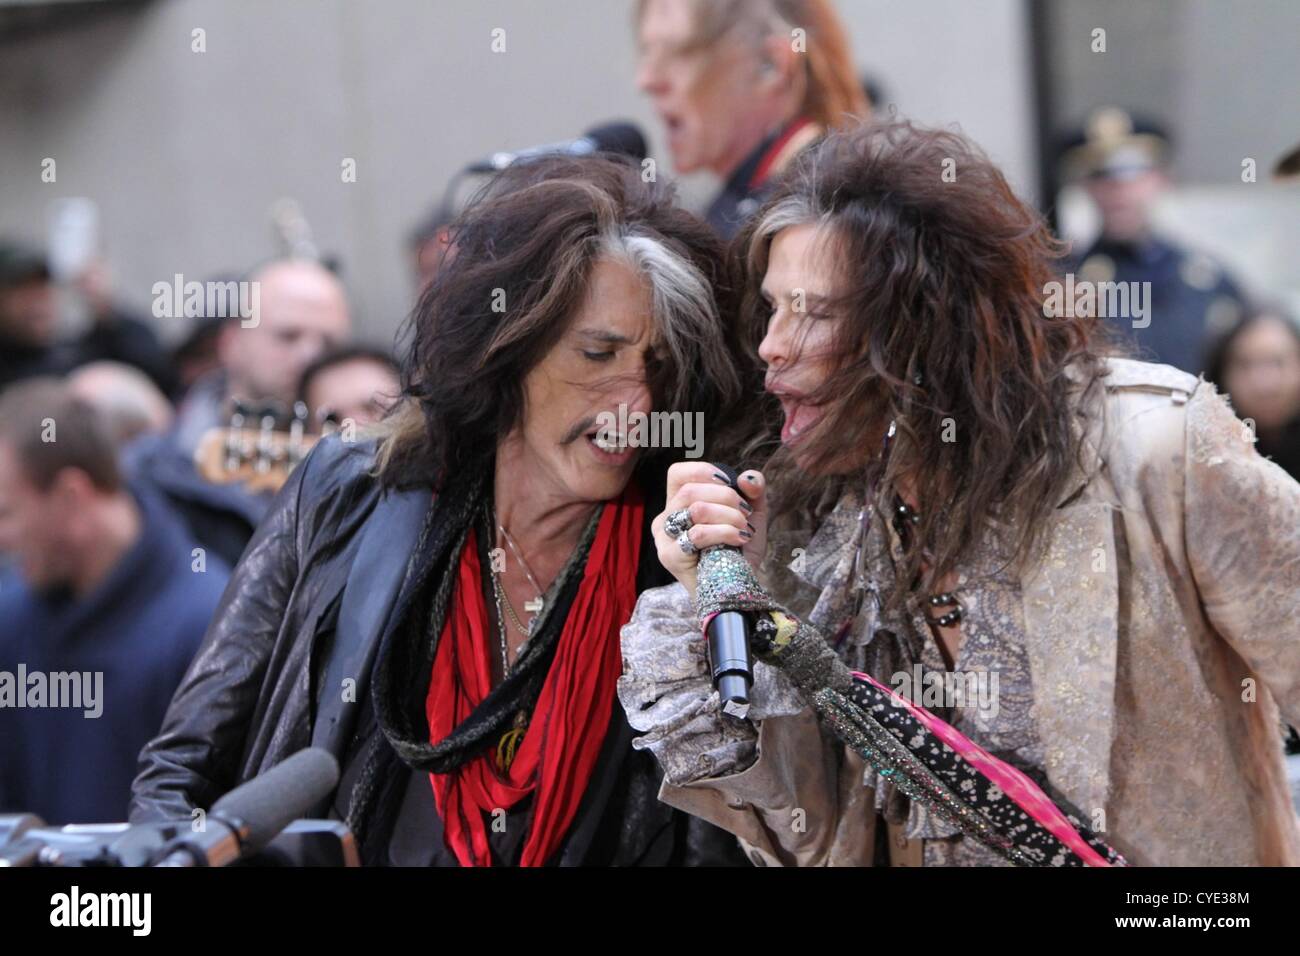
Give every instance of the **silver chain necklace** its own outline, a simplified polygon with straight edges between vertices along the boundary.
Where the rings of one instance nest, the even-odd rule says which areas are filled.
[[[502,670],[502,680],[508,675],[510,669],[508,659],[508,639],[502,607],[502,591],[496,572],[491,570],[490,575],[492,581],[500,643]]]
[[[544,590],[531,570],[519,547],[502,523],[498,521],[496,525],[507,546],[519,562],[529,582],[535,590],[535,599],[525,603],[524,608],[526,612],[537,614],[542,610]],[[531,632],[531,622],[528,631]]]

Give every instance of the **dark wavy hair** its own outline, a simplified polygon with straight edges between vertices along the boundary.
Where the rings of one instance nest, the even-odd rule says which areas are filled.
[[[850,482],[876,483],[881,508],[902,476],[915,482],[923,516],[900,581],[920,581],[922,557],[931,564],[924,585],[932,588],[986,532],[995,531],[1017,561],[1029,558],[1047,513],[1056,506],[1079,450],[1076,386],[1090,387],[1100,375],[1106,346],[1094,318],[1046,315],[1045,296],[1062,248],[1039,215],[1017,198],[1001,173],[978,148],[959,134],[891,120],[833,134],[798,163],[737,241],[746,276],[741,323],[752,356],[765,332],[768,313],[759,293],[774,235],[791,225],[816,224],[823,252],[835,262],[836,291],[827,313],[834,317],[832,375],[808,401],[822,405],[824,414],[799,446],[800,465],[787,449],[777,449],[767,463],[776,510],[795,527],[809,527]],[[752,453],[771,448],[780,412],[767,400],[765,433],[750,445]],[[884,430],[893,421],[898,430],[888,455],[880,455]]]
[[[521,422],[524,411],[524,379],[561,337],[584,296],[593,264],[604,256],[627,262],[650,285],[657,350],[646,369],[656,411],[707,412],[719,423],[739,392],[739,376],[728,348],[718,302],[731,302],[721,246],[705,223],[676,204],[672,186],[642,179],[641,166],[620,157],[549,158],[518,165],[496,175],[451,226],[449,259],[419,301],[403,328],[402,397],[381,425],[376,474],[387,486],[439,485],[454,470],[487,467],[499,441]],[[646,449],[637,469],[666,468],[672,450]],[[711,446],[719,434],[706,423]]]

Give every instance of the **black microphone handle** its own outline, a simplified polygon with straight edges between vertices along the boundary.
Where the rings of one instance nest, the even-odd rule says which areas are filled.
[[[726,714],[743,720],[746,716],[749,706],[749,690],[753,682],[753,670],[750,645],[753,629],[753,622],[746,614],[736,611],[718,612],[710,621],[707,630],[707,645],[713,685],[719,691],[721,710]],[[740,495],[737,472],[729,465],[713,462],[713,467],[726,477],[730,487]],[[738,548],[728,548],[738,552]]]
[[[749,646],[753,626],[746,614],[734,611],[726,611],[717,613],[710,621],[708,627],[708,653],[713,684],[719,693],[722,712],[739,719],[746,718],[749,705],[749,690],[753,680]]]

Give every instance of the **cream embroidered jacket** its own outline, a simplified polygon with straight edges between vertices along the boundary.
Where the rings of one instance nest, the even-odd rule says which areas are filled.
[[[1033,713],[1051,786],[1103,827],[1103,836],[1135,865],[1295,865],[1300,862],[1300,830],[1290,797],[1282,758],[1279,715],[1300,726],[1300,485],[1254,450],[1251,432],[1209,384],[1167,366],[1111,358],[1102,388],[1091,391],[1084,457],[1048,531],[1042,557],[1021,576],[1025,636],[1033,686]],[[750,723],[722,723],[705,671],[703,646],[685,588],[676,585],[645,592],[623,634],[625,670],[619,692],[641,746],[652,750],[666,769],[660,799],[734,832],[757,862],[790,865],[872,864],[877,809],[861,759],[833,742],[781,674],[759,665]],[[844,541],[833,541],[831,556],[807,553],[808,563],[827,571],[816,584],[843,591]]]

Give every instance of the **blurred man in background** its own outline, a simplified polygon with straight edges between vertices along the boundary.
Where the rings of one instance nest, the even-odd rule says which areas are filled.
[[[148,376],[162,393],[169,397],[177,397],[178,381],[168,355],[149,322],[133,314],[113,296],[108,263],[101,257],[95,257],[72,279],[72,286],[85,302],[93,321],[78,343],[81,362],[110,361],[133,366]]]
[[[199,319],[172,352],[171,362],[177,377],[177,400],[183,400],[193,386],[201,379],[220,368],[218,345],[221,329],[224,323],[221,319],[210,319],[205,316]]]
[[[59,374],[72,368],[77,363],[77,352],[72,346],[58,341],[58,318],[56,296],[47,261],[41,253],[16,243],[0,242],[0,388],[20,379],[36,375]]]
[[[300,378],[309,364],[325,353],[346,343],[351,337],[350,309],[345,291],[337,276],[315,261],[299,259],[276,260],[254,271],[247,281],[257,284],[260,303],[256,321],[246,325],[235,316],[225,319],[218,341],[221,370],[196,383],[178,412],[175,445],[191,455],[206,431],[227,424],[236,401],[252,404],[277,403],[286,415],[295,399]]]
[[[62,374],[77,366],[96,361],[114,361],[133,366],[148,375],[164,394],[171,395],[176,381],[165,352],[149,324],[128,314],[111,296],[107,268],[102,260],[94,260],[76,279],[71,288],[85,300],[92,322],[79,336],[69,339],[60,327],[58,290],[45,254],[16,242],[0,242],[0,386],[33,375]]]
[[[828,0],[639,0],[636,11],[639,54],[637,85],[651,100],[665,128],[673,163],[678,174],[708,170],[725,182],[707,212],[708,221],[721,236],[730,239],[751,215],[774,180],[798,154],[829,129],[848,125],[867,116],[869,107],[850,57],[846,32]]]
[[[242,277],[234,272],[214,275],[204,285],[212,292],[206,294],[201,316],[194,316],[186,334],[174,347],[171,357],[171,365],[177,380],[176,402],[183,401],[195,384],[220,370],[222,366],[219,346],[222,330],[231,313],[228,298],[217,294],[216,290],[234,288],[229,284],[239,282]]]
[[[172,406],[151,379],[137,368],[119,362],[97,361],[80,367],[67,377],[70,391],[96,410],[104,421],[116,446],[121,449],[137,438],[147,434],[162,434],[170,427],[174,413]]]
[[[362,346],[355,346],[326,354],[310,365],[304,373],[299,389],[299,399],[307,405],[313,426],[318,430],[328,421],[344,427],[350,421],[354,426],[371,425],[381,420],[401,392],[398,369],[392,357],[384,351]]]
[[[1104,316],[1123,339],[1137,346],[1143,359],[1172,365],[1195,375],[1202,371],[1206,342],[1232,326],[1242,316],[1243,296],[1216,261],[1203,253],[1188,251],[1154,233],[1151,214],[1158,201],[1169,193],[1169,139],[1156,124],[1137,120],[1121,109],[1107,106],[1092,113],[1084,129],[1071,136],[1061,158],[1067,178],[1081,179],[1101,218],[1101,234],[1089,249],[1066,262],[1064,270],[1087,282],[1149,283],[1150,295],[1145,315]]]
[[[140,440],[126,452],[128,472],[155,488],[179,510],[199,542],[234,565],[269,503],[269,493],[251,492],[236,481],[196,470],[195,455],[204,439],[229,426],[237,404],[274,410],[281,427],[286,427],[302,374],[315,359],[348,341],[351,334],[350,308],[343,286],[333,273],[312,259],[275,260],[252,273],[247,281],[257,283],[258,307],[255,321],[234,316],[225,317],[218,339],[219,369],[196,381],[178,410],[175,423],[167,435]]]
[[[122,821],[139,752],[159,727],[168,702],[196,650],[229,576],[227,564],[201,552],[176,516],[158,499],[124,483],[108,428],[92,408],[57,380],[42,378],[14,385],[0,397],[0,548],[13,563],[0,574],[0,759],[0,813],[30,811],[53,823]],[[59,685],[76,688],[70,699],[55,699]]]

